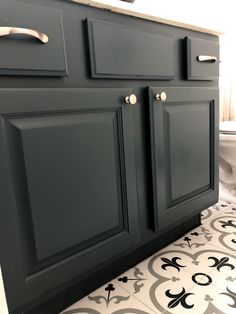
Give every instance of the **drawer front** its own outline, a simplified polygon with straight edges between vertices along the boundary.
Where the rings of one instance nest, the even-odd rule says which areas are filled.
[[[91,66],[91,74],[93,78],[112,78],[154,79],[169,80],[174,79],[175,72],[174,61],[174,38],[165,36],[119,24],[108,23],[102,21],[88,20],[88,30]]]
[[[189,80],[217,80],[219,75],[219,47],[218,43],[216,43],[206,40],[199,39],[187,37],[185,39],[186,46],[187,78]]]
[[[55,76],[63,76],[67,75],[66,58],[61,15],[60,11],[49,8],[45,8],[32,5],[28,5],[7,1],[0,1],[0,75],[27,75],[42,76],[46,75]],[[35,37],[39,35],[35,32],[40,32],[48,37],[48,42],[44,43]],[[7,35],[8,30],[11,26],[13,33]]]

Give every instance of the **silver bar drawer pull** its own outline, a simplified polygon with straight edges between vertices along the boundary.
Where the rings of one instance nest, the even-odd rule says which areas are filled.
[[[0,27],[0,37],[5,36],[12,34],[22,34],[31,36],[36,38],[43,43],[46,44],[49,40],[48,36],[38,31],[30,29],[25,28],[11,27]]]
[[[214,56],[200,55],[198,57],[197,55],[197,60],[200,62],[212,63],[216,63],[217,61],[217,57]]]

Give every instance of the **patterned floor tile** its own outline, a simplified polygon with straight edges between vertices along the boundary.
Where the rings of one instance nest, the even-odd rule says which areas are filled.
[[[224,254],[219,258],[212,257],[211,260],[212,263],[211,266],[214,269],[210,274],[213,284],[219,288],[225,290],[229,289],[234,292],[236,299],[236,255],[230,255]],[[236,309],[235,312],[236,314]]]
[[[186,289],[190,289],[194,284],[190,277],[190,275],[180,268],[185,266],[180,265],[179,261],[183,255],[180,258],[174,253],[166,251],[167,253],[160,251],[160,252],[145,260],[115,279],[120,286],[138,299],[144,303],[156,313],[162,313],[167,307],[170,300],[166,294],[166,292],[170,286],[174,286],[178,282],[184,283]]]
[[[213,286],[215,291],[214,298],[219,294],[219,289],[216,285],[220,285],[221,277],[218,273],[218,269],[221,270],[225,269],[225,283],[224,288],[225,292],[233,296],[234,290],[232,286],[236,277],[235,272],[229,272],[235,263],[236,257],[232,256],[229,252],[225,252],[213,247],[208,246],[206,250],[201,250],[194,253],[170,250],[171,246],[166,249],[159,252],[117,278],[117,280],[121,286],[141,300],[150,308],[154,311],[158,311],[162,312],[166,308],[165,314],[170,313],[185,313],[182,307],[184,307],[188,313],[201,313],[210,314],[215,313],[209,311],[215,307],[221,308],[227,306],[225,303],[221,305],[217,304],[209,305],[207,295],[211,295]],[[196,310],[190,306],[195,303]],[[198,303],[203,312],[199,311]],[[214,312],[217,313],[223,313],[228,314],[228,312]],[[199,286],[201,289],[194,289]],[[185,300],[188,296],[188,302]],[[208,312],[204,312],[208,308]],[[192,290],[196,291],[193,294]]]
[[[63,312],[63,314],[152,314],[183,314],[188,313],[195,314],[236,314],[236,204],[225,201],[220,201],[202,213],[202,225],[192,230],[176,241],[124,273],[109,283],[103,286],[86,297],[79,301]]]
[[[192,253],[188,252],[182,252],[182,255],[180,252],[176,252],[176,256],[183,258],[181,259],[187,261],[187,258],[184,258],[184,256],[188,256],[189,257],[189,261],[186,266],[184,270],[186,271],[184,272],[189,272],[190,274],[201,273],[207,274],[212,272],[217,265],[218,261],[223,261],[226,259],[233,260],[236,258],[235,257],[231,252],[224,250],[218,248],[210,245],[204,246],[204,250],[200,250],[196,252]]]
[[[223,250],[227,250],[232,252],[236,252],[236,205],[231,203],[226,205],[221,203],[221,205],[225,205],[221,211],[217,214],[213,215],[209,221],[208,219],[205,223],[189,232],[181,238],[174,242],[173,245],[181,250],[186,251],[196,252],[200,250],[203,250],[206,245],[212,245],[217,247]]]
[[[131,295],[125,290],[120,287],[116,281],[112,281],[107,284],[103,286],[98,289],[74,304],[63,312],[60,314],[75,314],[79,313],[86,314],[158,314],[162,312],[154,312],[149,308],[141,302]]]
[[[208,208],[203,211],[202,211],[201,215],[201,219],[202,223],[203,224],[211,219],[216,215],[220,214],[221,213],[226,209],[224,208],[228,208],[232,203],[222,200],[218,200],[220,201],[216,204]]]
[[[173,249],[173,245],[171,245],[136,266],[117,278],[120,285],[130,293],[134,295],[141,300],[153,310],[157,310],[162,311],[166,308],[170,308],[174,302],[175,302],[195,286],[198,285],[205,287],[212,283],[211,273],[217,268],[226,266],[228,265],[221,265],[228,262],[234,265],[235,259],[229,252],[225,252],[209,245],[204,247],[204,250],[198,250],[193,253],[180,250]],[[234,278],[233,274],[230,275]]]
[[[164,314],[218,314],[236,314],[236,298],[234,294],[229,290],[224,291],[214,286],[214,285],[210,283],[207,285],[195,285],[190,291],[186,292],[182,291],[181,293],[181,297],[170,305],[168,309]],[[173,293],[172,297],[174,301],[175,296]]]
[[[208,230],[212,237],[209,242],[210,244],[225,250],[231,251],[232,253],[236,253],[236,207],[231,207],[233,208],[228,208],[221,214],[214,217],[208,223],[204,224],[204,228]]]
[[[211,243],[214,233],[208,225],[205,224],[195,228],[174,242],[173,242],[172,246],[181,251],[188,252],[192,252],[192,253],[200,251],[205,249],[206,246]]]

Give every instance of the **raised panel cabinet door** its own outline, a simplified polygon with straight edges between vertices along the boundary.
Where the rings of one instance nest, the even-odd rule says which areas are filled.
[[[126,251],[139,240],[136,181],[134,149],[133,107],[124,102],[124,97],[132,93],[132,89],[114,89],[6,89],[0,91],[1,102],[0,107],[0,168],[1,172],[0,181],[0,228],[1,232],[0,243],[0,261],[6,288],[6,293],[10,311],[23,307],[41,296],[71,280],[84,274]]]
[[[154,218],[154,229],[157,230],[163,229],[196,213],[203,209],[204,205],[207,207],[213,200],[217,201],[218,189],[218,90],[213,88],[183,87],[162,87],[160,88],[149,88],[149,96],[150,100],[149,104],[152,168],[153,190]]]

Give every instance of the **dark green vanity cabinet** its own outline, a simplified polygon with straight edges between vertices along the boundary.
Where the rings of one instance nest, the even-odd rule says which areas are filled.
[[[198,62],[198,56],[210,55],[218,60],[218,38],[212,35],[118,14],[69,1],[51,0],[0,1],[0,27],[12,26],[37,30],[49,35],[49,44],[43,44],[34,38],[23,35],[0,36],[0,257],[0,261],[10,314],[57,314],[72,303],[121,273],[199,224],[201,210],[217,202],[218,190],[218,62]]]
[[[217,167],[218,140],[215,128],[218,123],[218,90],[209,88],[169,87],[162,87],[160,88],[149,88],[149,108],[152,163],[153,193],[153,197],[155,216],[154,222],[156,231],[166,227],[170,224],[174,223],[184,216],[191,215],[199,210],[202,203],[207,203],[210,198],[217,198],[218,175],[214,168]]]

